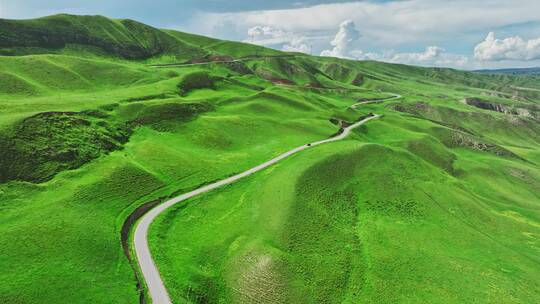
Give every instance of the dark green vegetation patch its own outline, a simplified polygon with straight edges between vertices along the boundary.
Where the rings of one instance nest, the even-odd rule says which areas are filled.
[[[193,90],[206,88],[210,89],[214,89],[214,79],[207,72],[203,71],[197,71],[184,76],[178,86],[181,95],[186,95]]]
[[[148,126],[158,131],[170,131],[181,124],[186,123],[194,119],[202,113],[210,111],[213,107],[209,104],[205,103],[172,103],[170,102],[156,105],[141,105],[139,108],[136,104],[128,107],[136,109],[127,109],[128,112],[133,112],[129,118],[129,125],[134,127],[141,126]]]
[[[43,182],[53,177],[56,173],[64,170],[77,168],[90,161],[110,152],[121,148],[124,143],[129,139],[130,130],[121,125],[106,121],[107,114],[97,111],[85,113],[65,112],[52,112],[42,113],[25,119],[0,137],[0,182],[5,182],[11,180],[19,180],[35,182]]]

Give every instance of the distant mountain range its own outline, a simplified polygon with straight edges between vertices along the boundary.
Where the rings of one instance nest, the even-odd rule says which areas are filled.
[[[486,74],[497,74],[518,75],[540,75],[540,67],[535,67],[531,68],[525,68],[503,69],[491,69],[478,70],[474,71],[474,72]]]

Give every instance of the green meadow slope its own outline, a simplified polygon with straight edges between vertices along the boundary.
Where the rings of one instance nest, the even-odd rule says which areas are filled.
[[[160,201],[250,168],[295,147],[332,136],[343,126],[373,112],[384,116],[355,130],[346,140],[309,149],[238,182],[174,206],[158,218],[149,231],[150,247],[174,303],[537,303],[540,298],[540,84],[539,78],[478,74],[447,69],[432,69],[365,61],[353,61],[289,53],[147,26],[131,20],[114,20],[98,16],[59,15],[30,20],[0,20],[0,270],[0,303],[124,303],[151,302],[125,253],[131,253],[128,218],[147,203]],[[403,98],[349,108],[354,103],[383,98],[399,93]],[[200,62],[209,64],[180,66]]]

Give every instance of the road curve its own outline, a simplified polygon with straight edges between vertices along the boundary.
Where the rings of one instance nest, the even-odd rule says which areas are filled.
[[[172,303],[155,263],[151,255],[147,237],[149,228],[154,219],[164,211],[175,204],[212,190],[232,183],[242,178],[262,170],[292,155],[302,151],[316,146],[341,140],[347,137],[352,130],[373,119],[377,119],[381,115],[374,115],[359,121],[343,129],[343,132],[336,136],[323,140],[304,145],[291,150],[248,170],[238,174],[202,187],[171,199],[155,207],[143,216],[137,225],[134,234],[134,249],[136,253],[138,263],[146,283],[147,288],[154,304],[168,304]],[[381,99],[380,101],[395,99],[399,95],[386,99]]]

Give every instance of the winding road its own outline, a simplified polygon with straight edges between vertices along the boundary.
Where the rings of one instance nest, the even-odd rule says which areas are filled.
[[[241,173],[199,188],[171,199],[157,206],[152,209],[142,217],[136,227],[133,238],[134,242],[134,248],[139,266],[144,278],[148,290],[154,304],[168,304],[172,303],[166,288],[151,254],[148,242],[148,231],[151,224],[157,216],[170,207],[178,203],[215,189],[232,183],[238,180],[271,166],[292,155],[313,147],[324,144],[342,140],[348,136],[352,130],[362,125],[371,120],[379,118],[381,115],[373,115],[357,122],[343,129],[343,132],[336,136],[323,140],[304,145],[293,149],[259,165]],[[396,99],[402,97],[394,93],[394,97],[378,100],[378,102]]]

